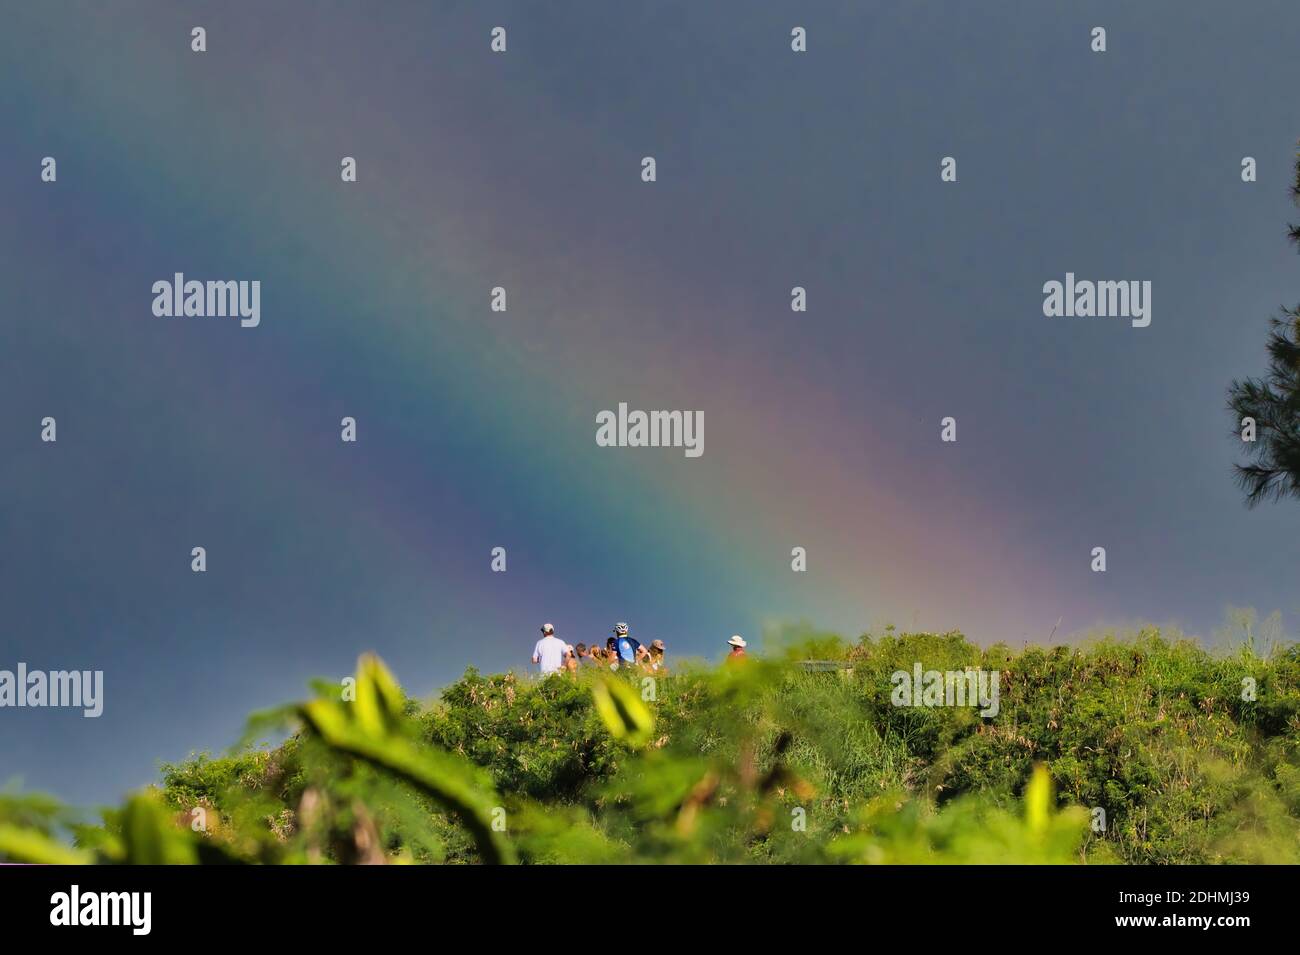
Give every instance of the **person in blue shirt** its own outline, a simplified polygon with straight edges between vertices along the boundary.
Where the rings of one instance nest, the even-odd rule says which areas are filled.
[[[618,655],[621,664],[630,666],[636,664],[641,646],[637,640],[629,635],[627,623],[618,622],[613,631],[615,637]]]

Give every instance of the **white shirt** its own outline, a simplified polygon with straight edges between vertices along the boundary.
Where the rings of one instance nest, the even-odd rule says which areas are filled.
[[[539,640],[535,646],[533,657],[533,661],[540,664],[540,672],[544,675],[561,670],[563,666],[565,647],[565,643],[553,635],[548,635]]]

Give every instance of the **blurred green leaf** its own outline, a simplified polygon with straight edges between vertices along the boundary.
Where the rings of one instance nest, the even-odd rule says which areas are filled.
[[[198,862],[197,846],[190,830],[180,828],[155,797],[138,793],[129,800],[121,816],[123,856],[119,861],[134,865],[190,865]]]
[[[635,748],[643,747],[652,738],[655,724],[653,715],[632,686],[618,677],[606,677],[592,683],[592,692],[596,710],[612,736]]]
[[[1025,809],[1027,825],[1031,833],[1042,834],[1047,830],[1050,816],[1053,786],[1050,775],[1046,768],[1040,764],[1035,766],[1025,793]]]
[[[354,756],[409,782],[457,817],[471,833],[484,862],[491,864],[513,863],[516,856],[506,836],[494,828],[493,810],[499,807],[495,795],[478,789],[472,771],[457,757],[421,746],[400,733],[402,694],[381,662],[370,655],[359,660],[355,703],[326,699],[313,700],[298,709],[301,717],[327,745]]]
[[[34,864],[69,865],[88,864],[95,860],[90,853],[67,847],[33,829],[0,824],[0,859],[12,862]]]

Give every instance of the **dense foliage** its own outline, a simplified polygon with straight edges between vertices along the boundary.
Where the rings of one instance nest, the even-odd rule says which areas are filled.
[[[1235,465],[1236,479],[1245,492],[1247,504],[1253,507],[1262,501],[1300,498],[1300,305],[1293,308],[1282,307],[1280,315],[1270,319],[1270,330],[1267,340],[1268,369],[1266,375],[1232,382],[1229,388],[1229,407],[1234,416],[1233,430],[1243,439],[1242,448],[1249,463]],[[1300,206],[1300,156],[1298,152],[1291,195],[1293,202]],[[1292,224],[1287,231],[1292,244],[1300,248],[1300,225]],[[1253,424],[1254,434],[1250,433],[1247,423]]]
[[[421,862],[1163,862],[1300,862],[1300,652],[1296,647],[1218,654],[1150,630],[1126,641],[1101,640],[1084,647],[979,648],[958,634],[884,634],[847,645],[832,636],[805,635],[782,654],[718,668],[692,667],[650,681],[641,672],[534,678],[468,672],[428,707],[406,699],[377,659],[364,657],[352,682],[317,685],[315,700],[257,718],[255,732],[281,724],[291,732],[281,745],[163,766],[161,783],[91,827],[42,797],[0,796],[0,858],[74,861]],[[986,719],[970,706],[895,706],[890,676],[920,664],[927,670],[978,668],[999,674],[999,712]]]

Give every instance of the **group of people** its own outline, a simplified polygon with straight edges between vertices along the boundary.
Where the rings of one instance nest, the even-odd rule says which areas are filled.
[[[647,647],[630,635],[627,624],[619,621],[603,647],[594,642],[590,647],[583,643],[571,645],[558,638],[552,624],[546,623],[541,628],[542,637],[536,643],[531,661],[538,666],[542,675],[561,672],[573,674],[585,669],[605,669],[614,670],[635,668],[644,673],[661,675],[667,672],[664,641],[656,638]],[[728,660],[745,657],[746,641],[738,635],[734,635],[727,641],[730,648]]]

